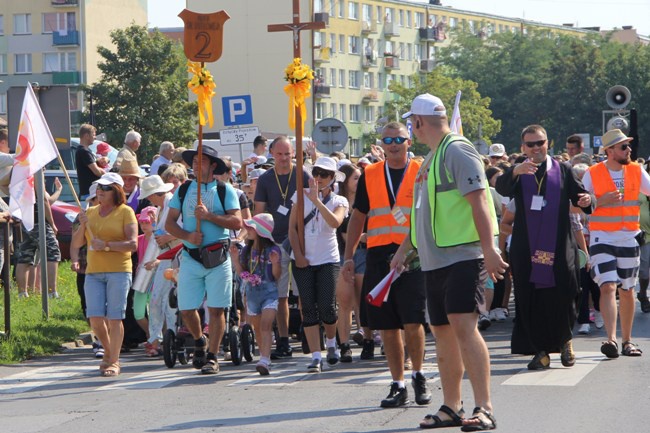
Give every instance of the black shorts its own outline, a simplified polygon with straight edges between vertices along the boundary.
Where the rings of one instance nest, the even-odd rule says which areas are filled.
[[[374,330],[403,329],[403,325],[412,323],[425,324],[426,295],[424,273],[419,270],[402,274],[392,285],[387,302],[383,303],[381,307],[375,307],[367,303],[366,296],[388,273],[390,269],[389,257],[385,254],[376,254],[369,248],[367,255],[366,268],[360,302],[361,325],[369,327]]]
[[[431,325],[437,326],[450,324],[447,318],[447,314],[457,314],[478,312],[479,306],[485,304],[484,292],[487,279],[487,273],[484,268],[483,258],[459,262],[443,268],[425,272],[427,292],[427,304]]]

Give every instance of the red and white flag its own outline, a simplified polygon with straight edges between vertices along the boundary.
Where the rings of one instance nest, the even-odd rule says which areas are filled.
[[[34,186],[34,174],[55,158],[57,158],[58,152],[55,142],[30,84],[28,82],[22,109],[19,127],[14,164],[10,184],[10,211],[13,216],[22,220],[23,224],[27,230],[32,230],[34,225],[34,204],[36,204]]]
[[[452,117],[450,121],[450,127],[451,131],[459,135],[463,135],[462,122],[459,106],[461,95],[460,89],[457,93],[454,106]]]
[[[381,307],[382,304],[387,301],[390,293],[390,289],[393,282],[399,277],[400,273],[393,269],[371,290],[366,299],[369,304],[376,307]]]

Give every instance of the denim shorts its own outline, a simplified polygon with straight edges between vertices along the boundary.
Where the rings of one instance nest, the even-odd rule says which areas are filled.
[[[256,286],[252,286],[249,284],[245,284],[245,288],[247,311],[248,315],[259,315],[265,309],[272,309],[277,310],[278,304],[278,290],[275,282],[266,282]]]
[[[124,319],[127,306],[127,298],[128,292],[131,286],[132,278],[131,272],[111,272],[107,273],[94,273],[86,274],[84,290],[86,301],[86,315],[88,318],[93,317],[103,317],[113,320],[119,320]]]
[[[181,311],[193,310],[198,309],[207,297],[207,307],[212,308],[226,308],[232,306],[232,271],[230,257],[223,263],[213,268],[207,269],[200,263],[193,259],[187,251],[183,250],[181,257],[180,269],[179,269],[177,290],[178,296],[178,306]]]
[[[354,264],[355,274],[361,274],[361,275],[365,274],[367,249],[365,248],[357,248],[354,254],[353,258]]]

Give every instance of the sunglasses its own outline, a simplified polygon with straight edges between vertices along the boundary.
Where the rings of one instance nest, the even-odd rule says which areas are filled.
[[[547,141],[545,138],[544,140],[532,141],[527,141],[523,143],[529,148],[534,148],[535,146],[540,147],[542,147]]]
[[[113,191],[113,189],[111,185],[106,185],[100,184],[99,186],[98,184],[98,189],[102,189],[101,190],[106,192],[111,191]]]
[[[312,172],[313,177],[327,178],[334,175],[331,171],[330,171],[322,169],[318,167],[313,167]]]
[[[628,143],[620,145],[619,149],[622,151],[624,151],[631,147],[630,144],[626,144]]]
[[[397,137],[383,137],[382,140],[383,143],[388,145],[394,143],[399,144],[403,144],[409,138],[399,136]]]

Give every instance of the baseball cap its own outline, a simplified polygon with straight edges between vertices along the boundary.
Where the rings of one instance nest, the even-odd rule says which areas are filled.
[[[489,148],[489,156],[502,157],[505,153],[505,148],[503,144],[495,143],[496,144],[492,144]]]
[[[122,178],[118,173],[110,172],[106,173],[100,177],[101,178],[94,182],[102,185],[107,185],[116,184],[122,187],[124,186],[124,182]]]
[[[446,110],[440,98],[427,93],[416,96],[411,105],[411,110],[404,114],[401,118],[405,119],[413,115],[438,116],[446,115]],[[436,110],[436,108],[442,108],[442,110]]]

